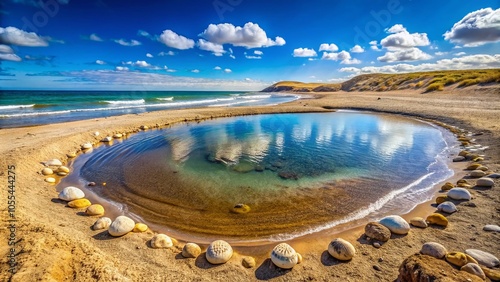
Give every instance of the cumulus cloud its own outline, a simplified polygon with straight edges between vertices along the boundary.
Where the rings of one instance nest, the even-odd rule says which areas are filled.
[[[500,41],[500,8],[495,10],[491,8],[485,8],[470,13],[458,22],[454,24],[450,30],[443,34],[444,38],[452,43],[464,45],[466,47],[471,47],[483,45],[487,43]]]
[[[214,67],[214,70],[219,70],[223,69],[219,66]]]
[[[457,57],[463,56],[466,55],[466,52],[459,52],[455,54]]]
[[[227,68],[223,70],[225,71],[223,72],[227,73],[231,73],[233,71],[231,69]]]
[[[361,61],[356,59],[352,59],[350,53],[346,51],[342,51],[337,53],[331,52],[323,52],[322,58],[320,59],[324,60],[328,60],[341,61],[341,64],[359,64],[362,62]]]
[[[258,56],[262,56],[263,54],[263,52],[259,50],[255,50],[254,53],[254,54]]]
[[[356,45],[350,49],[350,52],[355,53],[362,53],[366,51],[359,45]]]
[[[396,49],[405,48],[411,48],[419,46],[426,46],[431,45],[426,33],[414,33],[410,34],[401,24],[397,24],[386,30],[390,34],[385,38],[381,40],[381,45],[386,48],[398,48]]]
[[[10,54],[14,53],[13,49],[10,46],[6,45],[0,44],[0,53],[9,54]]]
[[[10,26],[5,28],[0,27],[0,43],[11,45],[23,46],[36,47],[43,47],[48,46],[48,42],[44,39],[33,32],[28,32],[19,29],[15,27]]]
[[[138,46],[142,44],[142,43],[136,40],[127,41],[123,39],[116,39],[113,41],[123,46]]]
[[[199,39],[198,42],[198,47],[202,50],[208,51],[213,53],[213,55],[217,56],[221,56],[226,52],[221,44],[214,43],[207,41],[203,39]]]
[[[335,52],[339,50],[339,49],[337,45],[332,43],[333,44],[331,44],[324,43],[320,45],[319,49],[320,53],[322,51]]]
[[[376,40],[369,42],[370,46],[370,50],[371,49],[375,51],[381,51],[381,49],[379,49],[378,44]]]
[[[296,48],[298,49],[294,49],[293,53],[293,57],[316,57],[317,55],[316,51],[312,49],[306,48]]]
[[[104,40],[96,34],[94,33],[93,33],[89,36],[89,40],[98,42],[102,42]]]
[[[467,69],[475,69],[498,68],[500,67],[500,55],[477,54],[449,59],[445,59],[439,60],[435,63],[425,63],[417,65],[405,64],[388,65],[377,67],[370,66],[361,68],[349,67],[340,69],[341,72],[345,72],[352,73],[356,75],[362,74],[379,73],[399,73],[416,72],[427,71],[444,70]]]
[[[190,71],[194,73],[198,73],[201,71],[197,69],[193,69],[193,70]]]
[[[148,54],[147,52],[146,57],[151,58],[153,58],[153,55],[149,53]]]
[[[0,53],[0,61],[2,60],[9,61],[13,61],[18,62],[22,60],[18,55],[11,53]]]
[[[101,60],[96,60],[95,63],[99,65],[104,65],[107,63]]]
[[[411,48],[409,49],[403,49],[391,52],[391,51],[388,52],[384,55],[377,58],[379,62],[395,62],[408,61],[427,60],[433,57],[417,48]]]
[[[127,71],[130,69],[127,67],[118,66],[114,69],[116,69],[116,71]]]
[[[122,64],[127,65],[128,65],[141,68],[152,68],[153,66],[145,61],[141,60],[140,62],[139,60],[135,62],[130,61],[126,62],[122,62]]]
[[[180,50],[184,50],[193,48],[195,44],[194,40],[185,37],[181,35],[179,35],[171,30],[164,30],[158,39],[159,41],[169,47],[174,48]]]
[[[277,46],[281,46],[286,44],[286,42],[283,38],[278,36],[273,40],[267,37],[266,32],[257,24],[249,22],[242,27],[233,25],[228,23],[218,24],[211,24],[199,35],[202,37],[211,42],[219,44],[231,44],[234,46],[239,46],[249,48],[255,48]]]

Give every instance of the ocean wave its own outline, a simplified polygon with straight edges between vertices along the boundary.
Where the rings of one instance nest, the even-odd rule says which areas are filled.
[[[237,98],[246,99],[265,99],[273,97],[271,96],[273,95],[265,94],[263,95],[250,95],[240,96]]]
[[[26,108],[30,108],[35,106],[35,104],[31,104],[29,105],[12,105],[0,106],[0,110],[17,109]]]
[[[145,100],[144,99],[140,99],[138,100],[126,100],[108,101],[104,101],[105,103],[114,105],[117,104],[144,104],[145,102]]]
[[[261,101],[257,99],[253,99],[255,100],[248,100],[236,102],[223,104],[219,104],[209,105],[209,107],[227,107],[236,105],[241,104],[256,102]]]
[[[174,99],[173,95],[172,97],[158,98],[156,98],[156,100],[165,101],[172,101]]]

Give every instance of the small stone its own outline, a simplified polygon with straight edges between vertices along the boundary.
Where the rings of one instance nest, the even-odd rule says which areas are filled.
[[[477,276],[483,279],[484,280],[486,279],[486,275],[485,274],[479,265],[472,263],[467,263],[466,265],[462,266],[460,270],[463,271],[464,271]]]
[[[426,219],[426,220],[429,224],[433,224],[445,227],[448,225],[448,219],[442,215],[437,213],[436,213],[429,215]]]
[[[131,219],[125,216],[118,216],[111,224],[109,227],[108,231],[111,236],[117,237],[122,236],[130,232],[134,229],[135,225],[135,222]]]
[[[151,247],[154,248],[158,249],[159,248],[169,248],[173,246],[173,243],[171,238],[165,234],[156,234],[150,241]]]
[[[107,143],[112,141],[114,139],[112,137],[108,136],[104,138],[100,141],[103,142]]]
[[[233,254],[233,250],[229,243],[225,241],[221,240],[218,240],[211,242],[207,249],[206,254],[206,260],[212,264],[222,264],[227,262],[231,258]]]
[[[493,268],[499,266],[500,262],[498,258],[491,254],[490,253],[475,249],[468,249],[464,252],[474,258],[478,263],[487,267]]]
[[[392,233],[396,234],[403,235],[407,234],[410,230],[410,225],[401,217],[397,215],[391,215],[383,218],[378,222],[383,225],[389,229]]]
[[[51,183],[55,183],[56,181],[56,179],[52,177],[47,177],[49,178],[45,178],[45,182]]]
[[[147,130],[149,127],[145,125],[141,125],[140,128],[142,130]]]
[[[381,271],[381,268],[377,265],[373,265],[373,269],[377,271]]]
[[[489,168],[485,166],[481,166],[476,170],[480,170],[485,172],[489,170]]]
[[[237,204],[232,208],[232,212],[240,214],[242,214],[250,212],[251,209],[250,206],[249,206],[245,204]]]
[[[91,204],[91,203],[88,199],[82,198],[83,199],[78,199],[68,202],[68,206],[72,208],[82,209],[83,208],[89,207]]]
[[[297,264],[301,264],[303,262],[303,258],[301,254],[297,252],[296,255],[297,253]]]
[[[491,269],[483,266],[480,266],[483,271],[487,277],[493,281],[500,281],[500,270],[495,269]]]
[[[148,230],[148,226],[146,224],[142,223],[136,223],[133,230],[132,231],[137,233],[144,232]]]
[[[43,168],[41,173],[44,175],[51,175],[53,174],[53,170],[49,168]]]
[[[328,251],[330,255],[339,260],[344,261],[351,260],[354,256],[356,252],[356,251],[353,245],[349,242],[345,240],[340,238],[335,238],[337,239],[332,240],[328,246]]]
[[[467,258],[467,257],[464,253],[458,252],[448,252],[445,257],[446,261],[456,266],[461,267],[468,263]]]
[[[487,174],[484,171],[480,170],[474,170],[470,172],[470,176],[476,178],[484,177]]]
[[[90,186],[94,186],[97,184],[94,182],[90,182],[86,185]]]
[[[485,225],[483,228],[484,231],[493,232],[500,232],[500,226],[498,225]]]
[[[476,183],[476,186],[489,187],[493,187],[494,185],[494,180],[490,178],[486,177],[481,177],[483,178],[478,179]]]
[[[70,169],[68,167],[64,166],[60,166],[59,168],[58,166],[57,172],[61,172],[68,173],[70,172]]]
[[[457,181],[457,185],[464,184],[469,184],[469,182],[465,179],[460,179]]]
[[[289,245],[286,243],[281,243],[276,246],[273,249],[271,253],[271,261],[278,267],[285,269],[290,269],[294,267],[298,262],[298,259],[296,251]]]
[[[242,265],[246,268],[251,268],[255,267],[256,263],[255,259],[253,257],[247,256],[242,259]]]
[[[113,138],[118,139],[123,137],[123,134],[119,133],[117,133],[113,135]]]
[[[105,211],[103,206],[99,204],[92,204],[85,210],[86,214],[90,216],[103,215]]]
[[[446,248],[442,245],[438,243],[434,242],[426,242],[422,247],[420,251],[421,254],[428,255],[436,258],[441,259],[447,254],[447,252]]]
[[[84,143],[86,144],[82,144],[81,147],[83,150],[91,149],[93,146],[91,143]]]
[[[446,183],[440,188],[444,191],[450,190],[451,189],[455,187],[452,183],[448,182]]]
[[[46,166],[61,166],[62,164],[62,162],[60,160],[56,159],[52,159],[47,161],[44,163]]]
[[[447,201],[438,205],[437,209],[440,211],[450,214],[457,212],[457,208],[454,203]]]
[[[72,201],[78,199],[84,198],[85,196],[84,192],[80,189],[76,187],[70,186],[66,187],[59,193],[59,194],[58,198],[65,201]]]
[[[420,217],[415,217],[411,219],[410,220],[410,224],[413,226],[421,228],[427,228],[428,226],[425,220],[426,219],[424,219]]]
[[[187,243],[183,248],[182,252],[182,256],[186,258],[194,258],[198,257],[201,253],[201,249],[200,246],[194,243]]]
[[[471,200],[471,195],[469,191],[467,189],[463,188],[452,188],[447,194],[448,198],[450,198],[456,200]]]
[[[100,135],[100,134],[97,130],[95,133],[94,131],[94,136],[96,136],[96,137]]]
[[[465,160],[465,157],[463,156],[459,156],[454,158],[453,157],[453,162],[461,162]]]
[[[490,174],[486,177],[490,178],[492,178],[496,179],[500,178],[500,173],[492,173],[494,174]]]
[[[481,168],[481,164],[477,163],[475,163],[470,165],[465,169],[468,170],[477,170],[480,166]]]
[[[373,246],[378,249],[379,247],[380,249],[381,245],[379,242],[375,242],[374,241]]]
[[[92,229],[95,230],[99,230],[108,228],[111,225],[112,221],[110,218],[106,217],[101,217],[103,218],[100,218],[93,224]]]
[[[58,172],[57,174],[58,176],[62,176],[63,177],[68,175],[68,173],[64,172]]]
[[[76,153],[72,152],[65,155],[69,158],[75,158],[76,157]]]
[[[385,242],[389,240],[391,235],[391,231],[388,228],[381,224],[377,222],[369,222],[365,227],[365,235],[369,237],[380,241]]]
[[[441,195],[437,197],[435,201],[438,204],[440,204],[446,201],[447,200],[447,196],[445,195]]]

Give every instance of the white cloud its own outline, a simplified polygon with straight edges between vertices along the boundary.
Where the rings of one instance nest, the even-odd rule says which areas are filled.
[[[293,57],[316,57],[317,55],[316,51],[312,49],[306,48],[296,48],[298,49],[294,49],[293,53]]]
[[[495,10],[491,8],[485,8],[470,13],[458,22],[454,24],[450,31],[443,34],[444,38],[452,43],[464,45],[466,47],[471,47],[483,45],[487,43],[500,41],[500,8]]]
[[[339,50],[338,46],[337,45],[332,43],[333,44],[331,44],[324,43],[320,45],[319,50],[320,51],[324,51],[335,52]]]
[[[202,50],[208,51],[213,53],[213,55],[217,56],[221,56],[226,52],[223,47],[222,45],[215,43],[210,42],[203,39],[199,39],[198,42],[198,47]]]
[[[153,37],[149,34],[149,32],[142,30],[138,30],[137,35],[149,38]]]
[[[267,37],[266,32],[257,24],[249,22],[242,27],[233,25],[228,23],[218,24],[211,24],[199,35],[202,37],[211,42],[219,44],[231,44],[234,46],[239,46],[249,48],[255,48],[275,46],[281,46],[286,44],[285,40],[278,36],[273,40]]]
[[[171,30],[164,30],[162,34],[159,36],[158,40],[162,43],[169,47],[181,50],[184,50],[193,48],[195,44],[194,40],[186,38],[186,37],[179,35]]]
[[[459,52],[455,54],[457,57],[463,56],[466,55],[466,52]]]
[[[214,67],[214,70],[219,70],[223,69],[219,66]]]
[[[103,40],[103,39],[94,33],[93,33],[89,36],[89,40],[98,42],[102,42]]]
[[[136,40],[132,40],[129,42],[127,42],[127,41],[123,39],[120,39],[116,40],[116,39],[113,41],[123,46],[138,46],[142,44],[142,43]]]
[[[412,48],[410,49],[403,49],[392,52],[390,51],[388,52],[383,56],[376,58],[381,62],[393,62],[408,61],[427,60],[433,57],[417,48]]]
[[[115,69],[118,71],[127,71],[130,69],[127,67],[117,66]]]
[[[151,58],[153,58],[153,55],[149,53],[148,54],[147,52],[146,57]]]
[[[370,46],[370,50],[371,49],[375,51],[380,51],[382,50],[378,48],[378,45],[376,40],[369,42]]]
[[[356,45],[350,49],[350,52],[355,53],[362,53],[366,51],[359,45]]]
[[[227,68],[223,70],[225,71],[223,72],[227,73],[231,73],[233,71],[231,69]]]
[[[21,59],[18,55],[11,53],[0,53],[0,62],[1,60],[12,61],[17,61],[15,62],[21,61]]]
[[[246,55],[245,54],[245,58],[250,59],[260,59],[263,57],[260,56]]]
[[[448,52],[435,52],[435,55],[438,56],[442,56],[448,54]]]
[[[412,48],[418,46],[426,46],[430,45],[430,43],[426,33],[416,33],[410,34],[401,24],[397,24],[385,31],[392,34],[381,40],[381,45],[386,48],[398,49],[403,48]]]
[[[378,73],[398,73],[417,72],[426,71],[445,70],[468,69],[500,68],[500,55],[476,54],[478,55],[472,55],[456,58],[439,60],[435,63],[425,63],[417,65],[404,64],[388,65],[377,67],[370,66],[361,68],[349,67],[340,69],[341,72],[346,72],[353,73],[357,75],[361,74]]]
[[[340,51],[342,52],[335,53],[323,52],[322,58],[320,59],[324,60],[328,60],[341,61],[341,64],[359,64],[362,62],[356,59],[352,59],[350,53],[346,51]]]
[[[10,46],[6,45],[0,44],[0,53],[3,53],[10,54],[14,53],[13,49]]]
[[[34,47],[41,47],[48,46],[48,42],[44,39],[33,32],[28,32],[19,29],[15,27],[10,26],[5,28],[0,27],[0,43],[11,45],[25,46]]]
[[[165,52],[161,51],[163,52],[158,53],[158,56],[173,56],[176,54],[172,51]]]
[[[233,59],[237,59],[236,58],[232,53],[229,57]]]
[[[126,62],[122,62],[122,64],[126,65],[130,65],[135,67],[144,68],[152,68],[159,69],[159,67],[155,67],[145,61],[139,61],[139,60],[135,62],[130,61]]]
[[[254,53],[254,54],[258,56],[262,56],[263,54],[263,52],[259,50],[255,50]]]
[[[101,60],[96,60],[95,63],[99,65],[104,65],[107,63]]]
[[[193,70],[190,71],[194,73],[198,73],[201,71],[197,69],[193,69]]]

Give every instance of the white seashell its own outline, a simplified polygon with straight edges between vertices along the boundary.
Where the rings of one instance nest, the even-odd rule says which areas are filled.
[[[454,203],[447,201],[438,205],[437,209],[440,211],[451,214],[452,213],[457,212],[457,208]]]
[[[340,238],[337,238],[330,242],[330,243],[328,247],[328,252],[336,259],[344,261],[349,260],[353,258],[356,252],[356,251],[353,245],[349,242],[345,240]]]
[[[134,229],[135,225],[135,222],[131,219],[125,216],[118,216],[111,224],[109,227],[108,231],[110,235],[115,237],[122,236],[130,232]]]
[[[108,228],[111,224],[112,222],[110,218],[106,217],[101,217],[103,218],[100,218],[93,224],[92,229],[95,230],[99,230]]]
[[[168,236],[164,234],[157,234],[152,238],[150,242],[152,247],[155,248],[169,248],[173,246],[173,244],[172,239]]]
[[[294,267],[298,262],[298,257],[296,252],[289,244],[285,243],[281,243],[274,247],[272,251],[271,256],[271,261],[277,266],[284,269],[290,269]]]
[[[231,248],[230,244],[225,241],[221,240],[218,240],[211,242],[207,249],[206,254],[206,260],[212,264],[221,264],[225,263],[232,257],[233,253],[232,246]]]
[[[84,192],[80,189],[76,187],[70,186],[66,187],[59,193],[59,199],[66,201],[72,201],[78,199],[84,198],[85,196]]]
[[[454,188],[450,190],[449,190],[447,194],[447,197],[455,200],[471,200],[471,195],[469,191],[467,189],[463,188]]]
[[[410,226],[406,220],[405,220],[401,217],[397,215],[392,215],[382,218],[379,222],[379,223],[387,227],[392,233],[396,234],[403,235],[407,234],[410,230]]]

